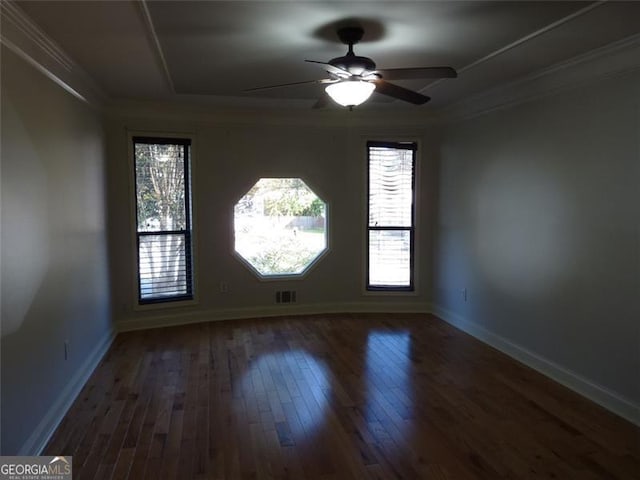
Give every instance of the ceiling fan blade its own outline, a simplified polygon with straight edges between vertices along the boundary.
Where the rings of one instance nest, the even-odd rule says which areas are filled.
[[[323,95],[316,101],[312,107],[314,109],[320,109],[325,107],[329,104],[330,98],[327,93],[323,93]]]
[[[427,79],[432,78],[436,79],[441,78],[457,78],[457,71],[451,67],[417,67],[415,68],[379,69],[377,72],[382,75],[383,78],[387,80],[421,79]]]
[[[249,92],[265,90],[284,87],[309,84],[314,84],[331,83],[335,81],[331,79],[322,79],[320,80],[315,80],[296,82],[281,84],[252,88],[243,90],[243,92]]]
[[[430,97],[423,95],[419,93],[388,82],[382,79],[379,79],[372,82],[377,86],[375,92],[401,100],[418,105],[422,105],[430,100]]]
[[[349,71],[335,66],[329,63],[325,62],[305,59],[305,62],[312,63],[320,64],[324,66],[326,71],[342,77],[347,76],[353,76]]]

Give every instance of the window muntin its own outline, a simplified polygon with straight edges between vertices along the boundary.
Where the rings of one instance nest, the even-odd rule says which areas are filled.
[[[367,225],[367,290],[404,291],[414,291],[414,244],[415,162],[417,145],[415,143],[367,142],[368,176],[367,196],[368,200]]]
[[[260,276],[265,278],[302,275],[327,249],[326,228],[326,204],[299,178],[262,178],[235,204],[234,211],[235,252]]]
[[[189,172],[190,152],[190,139],[143,137],[133,137],[133,148],[135,169],[136,221],[138,288],[138,303],[143,304],[193,299],[192,249]]]

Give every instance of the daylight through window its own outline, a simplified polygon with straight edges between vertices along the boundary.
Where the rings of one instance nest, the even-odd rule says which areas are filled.
[[[386,290],[409,291],[414,289],[414,200],[416,143],[368,142],[368,189],[367,290]]]
[[[236,203],[234,210],[235,251],[261,276],[301,275],[326,249],[326,205],[300,178],[262,178]]]
[[[137,244],[138,248],[138,295],[140,303],[149,303],[189,299],[193,298],[192,258],[189,180],[190,139],[133,137],[135,168]]]

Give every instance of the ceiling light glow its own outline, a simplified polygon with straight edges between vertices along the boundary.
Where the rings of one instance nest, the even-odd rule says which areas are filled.
[[[337,103],[342,106],[351,107],[359,105],[366,101],[371,95],[375,89],[375,84],[373,83],[360,80],[344,80],[327,86],[325,90],[330,97]]]

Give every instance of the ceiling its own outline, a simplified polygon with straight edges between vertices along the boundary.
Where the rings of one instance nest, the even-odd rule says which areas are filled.
[[[309,108],[322,93],[322,85],[295,86],[248,93],[243,90],[259,86],[327,78],[321,66],[307,63],[303,59],[326,61],[347,52],[335,34],[336,26],[358,24],[366,29],[363,40],[355,48],[356,54],[373,58],[379,68],[389,68],[450,65],[459,71],[458,79],[401,81],[395,82],[433,97],[430,103],[419,107],[378,95],[366,108],[429,109],[443,107],[605,45],[640,32],[640,2],[413,1],[149,1],[28,1],[15,2],[39,27],[78,63],[113,100],[133,99],[193,102],[231,107],[288,107]]]

